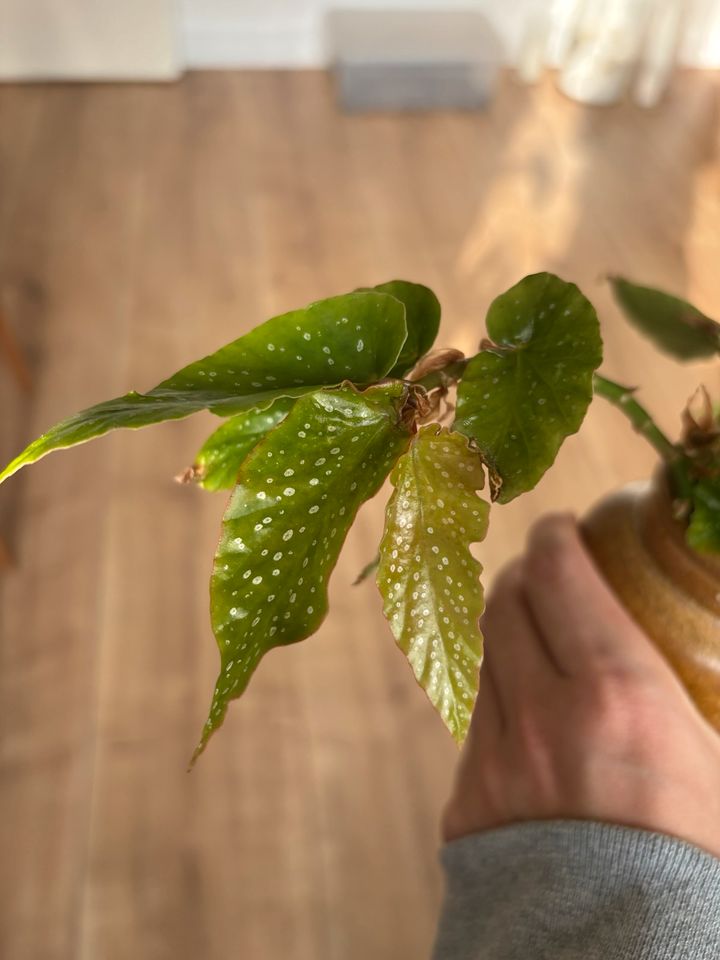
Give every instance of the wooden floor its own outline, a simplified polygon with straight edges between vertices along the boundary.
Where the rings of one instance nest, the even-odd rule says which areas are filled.
[[[17,556],[17,568],[0,578],[0,956],[9,960],[413,960],[428,954],[442,887],[436,859],[438,816],[457,754],[390,639],[373,585],[348,586],[380,540],[381,503],[366,507],[333,577],[331,614],[315,639],[269,656],[193,774],[184,772],[208,706],[218,660],[207,615],[207,579],[224,498],[171,484],[210,427],[210,416],[125,434],[44,461],[0,490],[0,514]],[[608,375],[644,386],[642,395],[669,431],[677,430],[679,406],[703,372],[663,360],[623,326],[599,278],[612,270],[686,294],[709,312],[720,313],[720,178],[717,162],[717,89],[711,75],[681,75],[664,106],[648,113],[630,106],[591,110],[567,101],[548,83],[528,89],[507,81],[487,113],[395,117],[338,115],[328,79],[321,74],[213,73],[168,86],[8,86],[0,88],[0,295],[3,309],[30,358],[36,384],[32,399],[20,398],[8,373],[0,370],[1,459],[60,416],[131,387],[143,388],[271,315],[326,295],[400,276],[433,285],[445,308],[442,343],[473,350],[490,298],[530,271],[549,268],[579,283],[602,311]],[[480,552],[489,576],[522,545],[526,524],[546,508],[582,510],[606,489],[649,472],[653,458],[614,413],[597,401],[580,436],[567,443],[556,467],[533,494],[494,513],[491,537]]]

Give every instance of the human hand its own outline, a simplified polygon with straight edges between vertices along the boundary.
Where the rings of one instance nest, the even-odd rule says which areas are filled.
[[[592,564],[571,516],[544,517],[532,530],[525,555],[500,573],[483,618],[485,653],[479,695],[452,796],[442,821],[445,840],[520,821],[544,819],[580,819],[612,822],[673,835],[720,856],[720,738],[699,713],[666,661],[618,602]]]

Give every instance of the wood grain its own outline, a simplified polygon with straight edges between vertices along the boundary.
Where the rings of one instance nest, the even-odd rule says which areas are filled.
[[[360,960],[426,956],[442,889],[436,861],[438,817],[457,753],[390,639],[373,585],[348,586],[376,549],[381,527],[381,499],[363,509],[333,578],[330,616],[315,639],[270,655],[194,773],[184,773],[209,702],[217,660],[207,618],[207,580],[224,497],[176,487],[169,480],[192,457],[213,419],[208,415],[142,432],[118,434],[69,454],[55,455],[0,489],[0,523],[11,528],[19,565],[0,579],[0,955],[15,960],[222,960]],[[267,316],[326,295],[401,275],[433,285],[444,306],[443,344],[474,349],[490,298],[531,270],[552,269],[580,284],[603,315],[607,375],[635,384],[667,430],[677,430],[679,406],[701,376],[717,390],[718,373],[661,359],[621,321],[598,277],[614,270],[687,296],[712,315],[720,308],[716,81],[708,74],[682,74],[661,109],[588,109],[563,99],[548,82],[528,89],[507,80],[487,113],[341,117],[323,73],[220,73],[191,75],[175,86],[7,86],[0,89],[0,285],[2,309],[30,360],[36,388],[24,402],[6,374],[0,375],[2,459],[59,416],[129,387],[146,388],[183,363],[242,333]],[[596,402],[580,435],[568,441],[555,468],[532,494],[494,512],[489,540],[479,552],[489,577],[522,545],[528,524],[545,509],[583,510],[604,491],[651,470],[652,456],[611,410]]]

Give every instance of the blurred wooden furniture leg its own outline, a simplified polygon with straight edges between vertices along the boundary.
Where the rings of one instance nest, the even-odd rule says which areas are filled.
[[[7,363],[23,391],[29,392],[32,385],[32,377],[26,360],[20,348],[10,330],[2,313],[0,311],[0,354]]]

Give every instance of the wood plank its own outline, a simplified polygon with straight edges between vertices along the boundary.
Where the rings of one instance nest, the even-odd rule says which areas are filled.
[[[75,957],[85,877],[88,818],[96,721],[96,656],[100,645],[98,603],[106,554],[105,534],[109,449],[96,446],[44,463],[1,490],[0,497],[11,497],[19,519],[18,566],[0,583],[0,722],[2,730],[0,772],[1,869],[0,874],[0,955],[22,958]],[[19,277],[42,291],[26,318],[43,347],[36,395],[21,428],[26,435],[39,432],[62,412],[83,406],[118,386],[126,327],[125,312],[139,167],[137,161],[144,108],[133,90],[109,90],[99,98],[80,88],[46,89],[24,176],[18,177],[17,192],[2,238],[0,276],[15,283]]]
[[[26,201],[27,196],[23,188],[23,181],[36,139],[37,124],[42,114],[43,98],[36,90],[0,88],[0,238],[7,237],[9,229],[20,230],[22,221],[15,215],[17,205]],[[37,287],[28,277],[10,269],[6,254],[0,274],[0,313],[3,318],[3,326],[31,369],[34,364],[39,337],[31,334],[37,314]],[[27,426],[28,398],[19,393],[16,378],[9,375],[4,362],[0,366],[0,407],[4,414],[0,419],[0,460],[5,463],[20,448]],[[10,555],[15,549],[17,518],[15,506],[17,495],[6,495],[0,498],[0,535],[6,542],[6,550]],[[15,249],[24,247],[21,240],[12,244]]]

